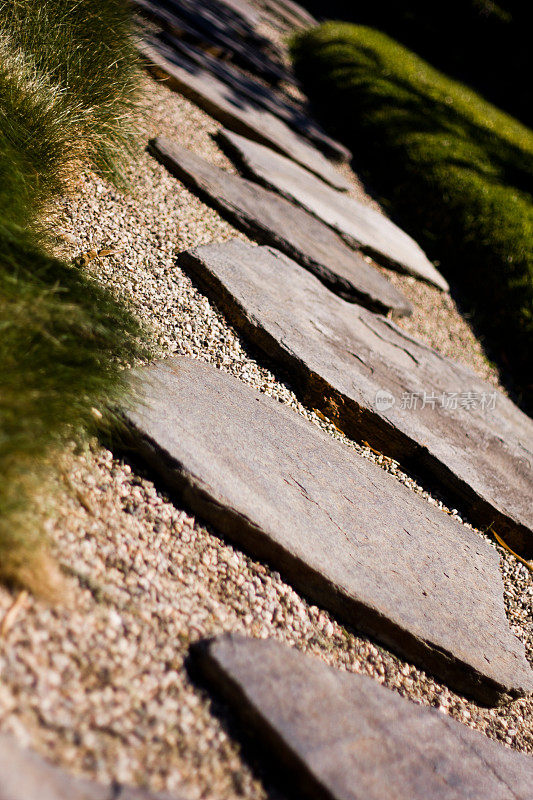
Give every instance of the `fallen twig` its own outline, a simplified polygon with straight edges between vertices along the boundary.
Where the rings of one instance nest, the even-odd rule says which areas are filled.
[[[28,596],[27,590],[22,590],[7,610],[0,625],[0,638],[4,638],[12,627],[20,610],[21,610]]]

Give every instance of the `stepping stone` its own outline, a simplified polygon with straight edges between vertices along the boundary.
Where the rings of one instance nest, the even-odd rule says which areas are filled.
[[[506,397],[458,363],[453,362],[412,337],[389,320],[338,298],[290,259],[267,248],[254,248],[242,242],[232,242],[204,247],[180,255],[181,263],[247,337],[292,374],[305,403],[324,412],[349,436],[358,441],[366,440],[371,446],[401,462],[403,468],[422,475],[468,514],[470,521],[480,527],[492,526],[514,550],[529,559],[533,556],[533,506],[531,502],[533,481],[533,422]]]
[[[162,34],[162,40],[196,64],[221,80],[259,105],[265,108],[315,144],[328,156],[340,162],[347,162],[351,160],[351,154],[349,150],[326,134],[324,130],[300,108],[273,89],[248,77],[230,64],[212,56],[200,49],[170,34]]]
[[[250,18],[244,15],[236,7],[221,0],[204,0],[200,3],[195,0],[153,0],[151,1],[168,8],[187,21],[203,34],[207,36],[209,41],[228,43],[229,48],[238,51],[242,47],[248,57],[247,45],[252,46],[270,59],[267,63],[279,72],[280,76],[292,79],[292,75],[288,72],[283,63],[281,52],[274,42],[257,31],[257,22],[251,23]]]
[[[181,800],[175,795],[153,793],[146,790],[117,784],[105,785],[76,777],[49,763],[33,752],[23,749],[10,737],[0,733],[0,800]]]
[[[260,242],[272,245],[285,252],[314,273],[332,290],[352,302],[356,301],[370,308],[400,316],[412,313],[412,307],[405,297],[380,273],[344,244],[333,231],[300,208],[255,184],[211,165],[205,160],[165,139],[159,138],[150,143],[151,151],[174,175],[218,210],[235,225]]]
[[[271,150],[229,131],[222,131],[220,137],[244,171],[262,184],[298,204],[333,228],[352,246],[370,254],[379,262],[422,279],[444,291],[450,290],[447,282],[428,259],[416,242],[384,215],[348,196],[335,191],[306,171]]]
[[[246,727],[248,743],[251,732],[257,746],[282,773],[287,786],[299,787],[297,796],[320,800],[468,800],[531,800],[533,783],[533,757],[509,749],[434,709],[412,703],[366,676],[341,671],[274,640],[255,640],[233,635],[227,635],[193,647],[193,657],[204,678],[227,702]]]
[[[283,81],[294,84],[295,78],[278,59],[262,49],[268,44],[272,50],[272,43],[265,39],[249,43],[236,32],[233,32],[224,25],[220,25],[215,29],[200,25],[202,16],[180,13],[184,11],[170,1],[164,2],[153,0],[132,0],[137,9],[143,14],[177,35],[186,37],[202,43],[206,48],[225,53],[237,63],[268,80],[276,82]],[[195,4],[195,8],[205,16],[209,11],[203,8],[203,4]]]
[[[281,120],[217,78],[154,38],[146,40],[140,44],[140,51],[155,74],[159,75],[163,73],[168,79],[168,85],[194,102],[223,124],[247,136],[251,136],[272,147],[283,152],[317,174],[322,179],[341,189],[349,188],[348,182],[339,174],[331,163],[314,147],[290,128]]]
[[[489,703],[533,689],[533,672],[525,660],[523,647],[510,630],[505,616],[498,553],[487,542],[432,506],[379,467],[331,437],[286,406],[256,392],[237,379],[203,362],[181,357],[159,362],[137,372],[138,405],[126,412],[135,448],[191,509],[254,557],[267,561],[307,597],[439,677],[453,687]]]

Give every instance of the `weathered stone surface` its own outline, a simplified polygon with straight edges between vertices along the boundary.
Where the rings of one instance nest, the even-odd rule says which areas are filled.
[[[327,186],[312,175],[277,153],[229,131],[225,131],[220,133],[222,140],[245,171],[266,186],[297,203],[332,227],[353,246],[371,254],[378,260],[424,280],[445,291],[449,289],[447,282],[431,263],[416,242],[384,215],[350,197]]]
[[[283,64],[280,51],[272,41],[259,33],[257,27],[260,21],[259,14],[243,3],[220,0],[202,0],[201,4],[194,0],[151,0],[156,4],[169,8],[215,40],[219,37],[239,42],[243,40],[251,42],[258,48],[275,53],[277,67],[283,68]]]
[[[331,163],[313,146],[293,131],[282,121],[265,109],[260,107],[228,85],[190,61],[156,38],[152,38],[140,44],[140,51],[147,61],[149,66],[157,75],[164,74],[168,80],[168,85],[190,99],[228,127],[283,152],[317,174],[321,178],[340,189],[348,188],[346,180],[339,174]]]
[[[116,784],[108,786],[76,777],[49,763],[33,752],[23,749],[10,737],[0,734],[0,800],[181,800],[174,795],[172,799],[168,794],[152,793],[145,790]]]
[[[368,677],[340,671],[273,640],[255,640],[233,635],[226,635],[194,647],[194,660],[207,681],[230,705],[233,712],[246,724],[247,738],[253,730],[257,744],[284,774],[286,782],[298,788],[298,796],[322,800],[463,800],[531,800],[533,783],[533,757],[511,750],[433,709],[412,703]]]
[[[351,161],[351,153],[347,148],[327,135],[323,129],[298,106],[278,91],[251,78],[227,62],[217,58],[171,34],[162,34],[162,40],[198,65],[278,117],[311,141],[330,157],[341,162]]]
[[[524,658],[523,647],[510,631],[505,615],[497,553],[489,544],[432,506],[380,468],[332,438],[287,407],[257,393],[233,377],[197,360],[176,357],[141,370],[140,400],[136,409],[126,412],[138,450],[188,506],[253,555],[268,561],[305,595],[458,688],[490,703],[505,695],[533,689],[533,674]]]
[[[397,316],[410,314],[412,309],[406,298],[380,273],[344,244],[336,234],[313,217],[277,195],[259,186],[211,165],[203,159],[165,139],[156,139],[151,144],[152,152],[182,181],[219,210],[233,223],[259,241],[276,247],[289,255],[318,276],[329,288],[352,302],[356,301],[374,310],[391,311]]]
[[[266,248],[256,249],[236,241],[200,248],[183,255],[183,264],[243,332],[269,355],[291,371],[305,401],[330,416],[352,439],[368,441],[374,448],[399,460],[404,468],[420,473],[468,515],[470,521],[482,528],[492,525],[509,544],[528,558],[533,556],[533,508],[532,504],[533,422],[510,401],[463,366],[446,358],[401,330],[391,321],[343,301],[288,258]]]
[[[268,40],[261,38],[254,41],[247,41],[237,30],[233,30],[225,15],[220,19],[210,6],[203,3],[194,3],[194,12],[185,14],[183,8],[170,1],[164,3],[159,0],[133,0],[137,9],[143,14],[177,35],[184,36],[193,41],[202,43],[203,46],[225,54],[241,65],[267,79],[276,82],[283,80],[294,84],[294,78],[272,51],[272,45]],[[270,52],[265,52],[265,47],[269,47]]]

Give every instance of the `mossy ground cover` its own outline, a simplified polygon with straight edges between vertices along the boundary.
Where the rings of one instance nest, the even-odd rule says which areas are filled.
[[[486,338],[489,354],[508,370],[525,405],[531,404],[533,328],[533,133],[460,83],[455,82],[382,33],[363,26],[330,22],[295,37],[292,48],[296,69],[319,114],[351,148],[361,169],[396,219],[424,246],[472,314],[479,333]]]
[[[144,334],[130,312],[78,267],[61,262],[49,252],[50,200],[67,190],[87,165],[113,181],[123,183],[123,166],[135,147],[134,125],[137,88],[137,69],[127,6],[120,0],[9,0],[0,2],[0,579],[41,591],[51,589],[37,496],[50,468],[50,458],[69,441],[86,439],[107,412],[127,392],[124,367],[144,352]]]

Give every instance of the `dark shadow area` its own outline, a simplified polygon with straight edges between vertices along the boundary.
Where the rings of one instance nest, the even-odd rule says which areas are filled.
[[[302,4],[319,19],[340,19],[374,27],[386,33],[416,52],[436,67],[471,86],[495,104],[520,119],[530,127],[533,123],[533,107],[531,85],[533,62],[528,4],[522,0],[452,0],[442,4],[429,3],[425,0],[378,0],[372,3],[356,3],[351,0],[302,0]]]
[[[192,646],[185,665],[188,676],[193,685],[209,703],[210,712],[217,720],[228,737],[239,745],[240,754],[255,777],[262,785],[269,800],[298,800],[303,797],[300,786],[292,770],[281,764],[279,759],[270,749],[265,747],[261,736],[257,736],[257,728],[252,718],[246,721],[236,714],[234,704],[215,691],[200,666],[200,656],[206,644],[202,641]]]

